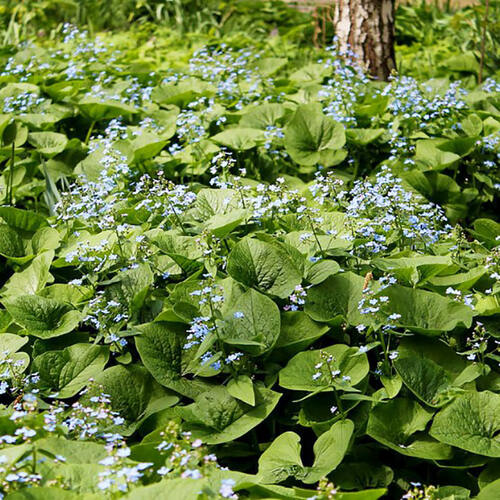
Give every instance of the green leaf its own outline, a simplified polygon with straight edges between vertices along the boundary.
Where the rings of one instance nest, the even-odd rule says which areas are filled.
[[[42,477],[40,485],[44,487],[61,482],[65,485],[65,491],[69,491],[73,494],[80,500],[98,500],[103,491],[99,488],[97,479],[99,475],[105,473],[105,466],[94,463],[75,464],[71,463],[62,463],[58,462],[54,463],[48,461],[41,464],[38,468],[38,472]],[[90,496],[87,494],[97,494]]]
[[[285,146],[292,159],[301,165],[314,165],[320,163],[325,166],[332,166],[342,161],[343,157],[338,155],[338,151],[344,146],[346,139],[343,125],[324,115],[320,103],[300,105],[285,129]]]
[[[182,108],[202,96],[210,96],[214,94],[214,89],[212,85],[198,78],[187,78],[175,83],[168,83],[155,87],[152,93],[152,99],[162,105],[169,105],[174,104]]]
[[[330,476],[334,483],[343,489],[350,490],[360,490],[366,488],[378,488],[388,486],[392,481],[394,477],[394,473],[392,469],[385,465],[379,464],[373,460],[372,462],[346,461],[342,462]]]
[[[351,128],[346,130],[347,140],[357,146],[365,146],[375,141],[382,136],[385,131],[386,130],[378,128],[374,129],[356,128]]]
[[[11,228],[29,233],[34,233],[43,227],[49,226],[45,217],[33,211],[20,209],[15,207],[4,207],[0,207],[0,216]]]
[[[34,132],[29,134],[28,140],[32,146],[36,148],[39,153],[47,158],[51,158],[64,151],[68,143],[68,139],[66,135],[54,132]]]
[[[252,106],[249,111],[244,114],[239,122],[239,126],[243,128],[259,129],[265,131],[270,126],[275,126],[284,116],[285,112],[285,108],[282,104],[276,103],[270,103],[257,106]]]
[[[236,151],[245,151],[253,148],[262,142],[265,138],[263,131],[258,129],[248,128],[230,128],[211,137],[211,140],[221,145]]]
[[[229,381],[227,385],[227,389],[230,395],[239,400],[251,406],[255,406],[255,394],[252,381],[249,376],[245,375],[238,375],[237,377],[233,378]]]
[[[5,498],[9,500],[46,500],[49,498],[52,500],[77,500],[78,498],[81,500],[86,500],[79,495],[70,491],[62,489],[58,487],[34,487],[30,488],[26,488],[11,493]]]
[[[335,383],[336,388],[342,390],[350,390],[365,378],[369,370],[369,365],[366,354],[352,356],[358,353],[358,348],[352,347],[342,344],[337,344],[323,349],[303,351],[295,355],[279,373],[279,383],[281,387],[292,390],[315,392],[319,390],[331,390],[331,379],[326,369],[320,370],[316,368],[317,363],[322,363],[321,352],[332,355],[334,359],[331,365],[332,370],[340,370],[340,374]],[[313,374],[320,372],[321,376],[313,380]],[[342,381],[343,376],[351,377],[349,381]]]
[[[131,435],[145,419],[154,414],[177,403],[179,399],[159,386],[143,366],[135,364],[127,366],[119,365],[108,368],[94,378],[95,383],[81,400],[85,404],[90,397],[104,393],[109,395],[112,410],[117,412],[121,417],[125,419],[125,423],[110,429],[110,432],[114,430],[126,436]]]
[[[163,480],[146,486],[135,488],[123,497],[124,500],[169,500],[173,499],[178,500],[194,500],[199,497],[199,493],[207,484],[207,479],[194,479],[176,478],[178,479]]]
[[[141,335],[135,336],[135,344],[144,365],[158,383],[185,396],[193,399],[201,393],[209,389],[209,385],[199,379],[191,380],[182,376],[193,356],[183,348],[187,341],[186,336],[185,326],[171,323],[155,322],[137,327]]]
[[[30,363],[30,356],[24,352],[18,352],[28,341],[28,337],[22,337],[14,334],[6,333],[0,333],[0,359],[9,359],[16,363],[17,368],[16,372],[22,373],[27,369]]]
[[[205,188],[200,190],[193,205],[192,214],[196,220],[206,222],[216,215],[229,214],[239,207],[237,195],[237,191],[230,189],[211,189]]]
[[[302,463],[301,454],[300,436],[293,432],[285,432],[279,435],[261,455],[258,462],[258,477],[263,484],[271,484],[283,482],[290,476],[294,477],[303,473],[304,467]]]
[[[255,385],[255,407],[250,406],[233,398],[224,387],[218,386],[209,391],[198,396],[194,404],[184,407],[178,408],[179,413],[189,424],[194,438],[200,438],[207,444],[211,445],[224,443],[232,441],[244,435],[267,418],[279,401],[281,394],[272,391],[261,386]]]
[[[321,82],[326,77],[330,75],[329,69],[322,64],[316,63],[310,63],[294,72],[290,76],[290,78],[293,82],[300,83]]]
[[[60,437],[47,437],[37,441],[37,448],[44,453],[54,456],[59,455],[65,457],[65,463],[72,464],[92,464],[96,463],[107,456],[107,451],[103,445],[95,442],[87,441],[76,441],[67,439]]]
[[[236,191],[228,189],[202,189],[198,194],[192,209],[189,213],[193,218],[200,222],[201,226],[200,230],[208,230],[218,238],[222,238],[226,236],[242,223],[248,216],[247,211],[239,208]]]
[[[349,447],[350,442],[354,429],[354,423],[349,419],[337,421],[327,432],[322,434],[315,443],[313,449],[315,457],[313,465],[302,480],[307,484],[311,484],[326,476],[341,463]]]
[[[398,349],[398,358],[393,362],[398,373],[409,390],[413,392],[420,400],[432,407],[439,407],[444,405],[457,394],[454,379],[466,368],[466,362],[451,349],[438,340],[417,338],[403,338]]]
[[[377,258],[372,260],[372,264],[383,271],[391,273],[400,280],[405,281],[413,286],[433,279],[431,278],[443,271],[452,265],[452,260],[450,256],[439,256],[427,255],[423,256],[417,255],[407,257],[387,258]]]
[[[483,218],[479,218],[474,221],[473,226],[475,230],[470,232],[481,241],[494,245],[498,244],[497,239],[500,235],[500,223],[490,219]]]
[[[451,458],[451,448],[430,438],[425,434],[416,432],[424,431],[428,423],[432,419],[433,413],[425,409],[413,400],[402,398],[397,398],[385,403],[376,405],[370,412],[366,432],[370,436],[379,442],[403,455],[421,458],[438,460]]]
[[[462,130],[469,136],[479,136],[483,129],[483,123],[480,117],[476,113],[472,113],[462,120],[461,125]]]
[[[354,429],[354,423],[349,420],[343,420],[336,423],[327,431],[322,434],[316,441],[313,448],[315,458],[312,467],[305,467],[302,463],[301,456],[300,437],[293,432],[287,432],[277,437],[262,455],[259,460],[259,471],[258,476],[261,483],[276,483],[281,482],[292,476],[308,484],[312,484],[326,476],[341,463],[348,448]]]
[[[10,145],[15,141],[18,129],[15,121],[10,122],[7,126],[5,126],[2,132],[2,145],[6,146]]]
[[[443,170],[447,168],[451,168],[454,164],[460,160],[460,155],[440,149],[439,150],[440,142],[433,139],[429,140],[419,140],[416,144],[416,149],[415,160],[425,168],[437,170]]]
[[[227,271],[236,280],[248,286],[252,286],[263,292],[283,298],[288,297],[302,280],[302,273],[288,252],[283,246],[266,242],[251,238],[243,238],[233,248],[228,258]]]
[[[4,224],[0,224],[0,255],[9,258],[18,258],[26,256],[26,247],[24,241],[17,231],[8,226]]]
[[[436,416],[430,431],[431,436],[442,442],[468,451],[476,454],[491,457],[500,457],[500,395],[487,391],[482,392],[467,392],[459,396],[449,405],[440,411]]]
[[[224,316],[222,324],[222,338],[224,342],[253,355],[260,355],[272,349],[280,334],[280,314],[277,306],[270,298],[250,288],[244,293],[232,304],[232,308]]]
[[[191,274],[199,270],[202,265],[198,260],[202,259],[203,253],[202,248],[195,237],[185,236],[180,235],[174,231],[162,231],[155,234],[150,237],[151,241],[155,245],[165,254],[172,258],[176,264],[180,266],[186,274]]]
[[[48,282],[52,282],[53,278],[49,271],[54,255],[54,251],[47,251],[35,258],[27,268],[23,271],[13,274],[7,282],[2,290],[2,296],[7,297],[14,297],[25,294],[34,295],[41,291]]]
[[[89,383],[89,380],[94,378],[101,373],[109,358],[109,348],[106,346],[102,346],[87,344],[76,344],[59,351],[48,351],[36,357],[33,361],[34,370],[38,372],[40,376],[40,388],[51,393],[56,392],[58,398],[69,398],[76,394]]]
[[[14,334],[6,333],[0,333],[0,352],[4,352],[7,351],[10,355],[16,352],[28,342],[28,338],[19,336]]]
[[[153,158],[158,155],[168,142],[168,139],[149,132],[144,131],[139,129],[140,133],[129,143],[132,149],[135,162],[141,162]]]
[[[2,300],[4,305],[16,323],[26,329],[25,333],[45,339],[55,337],[66,334],[74,330],[78,325],[81,319],[81,313],[75,309],[69,304],[33,295],[24,295],[13,298]]]
[[[390,376],[380,375],[380,379],[383,385],[389,399],[391,399],[397,396],[401,389],[402,385],[402,379],[398,374]]]
[[[320,284],[309,289],[304,310],[313,320],[327,322],[335,319],[340,316],[352,325],[362,324],[366,319],[359,313],[358,306],[363,293],[364,278],[351,272],[347,272],[332,276]]]
[[[152,286],[154,278],[149,264],[140,264],[135,268],[121,272],[113,279],[113,283],[105,289],[105,297],[109,300],[113,300],[128,306],[129,311],[132,315],[140,309],[150,287]]]
[[[83,98],[78,103],[78,107],[83,116],[93,121],[108,120],[124,115],[129,115],[137,113],[139,111],[134,107],[111,99],[107,100],[96,98]]]
[[[436,287],[444,287],[442,288],[452,287],[461,291],[470,290],[481,277],[485,275],[487,271],[485,267],[479,266],[466,272],[445,276],[436,276],[428,280],[430,284]]]
[[[499,496],[500,490],[500,479],[498,479],[490,483],[486,486],[480,490],[479,494],[476,496],[476,500],[497,500]]]
[[[457,302],[433,292],[409,288],[398,285],[394,285],[384,291],[384,295],[389,297],[388,306],[386,312],[390,314],[396,313],[402,316],[396,321],[398,325],[418,333],[429,335],[437,335],[444,331],[450,331],[459,326],[471,327],[473,316],[472,308]]]
[[[321,260],[316,262],[309,266],[306,272],[305,278],[310,284],[316,285],[321,283],[331,276],[337,274],[340,270],[340,265],[336,261],[330,260]]]
[[[329,327],[316,322],[310,319],[308,315],[301,311],[289,311],[281,314],[281,330],[273,352],[273,357],[276,356],[287,359],[291,356],[306,349],[329,330]]]

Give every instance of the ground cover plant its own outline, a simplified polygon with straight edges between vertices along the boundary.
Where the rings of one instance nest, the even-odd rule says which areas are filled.
[[[132,31],[95,34],[71,25],[17,46],[5,45],[0,59],[0,366],[0,490],[6,499],[317,499],[499,499],[500,492],[500,224],[498,218],[500,119],[500,83],[491,57],[485,67],[485,81],[477,83],[477,66],[444,67],[411,65],[386,83],[370,80],[352,54],[339,53],[334,43],[321,50],[306,44],[303,29],[261,37],[226,27],[227,32],[183,34],[145,22]],[[433,48],[409,41],[411,25],[401,23],[399,60],[412,61]],[[279,16],[305,16],[271,8],[258,18],[264,34]],[[425,13],[401,10],[402,20]],[[477,58],[477,47],[471,43],[467,57]]]

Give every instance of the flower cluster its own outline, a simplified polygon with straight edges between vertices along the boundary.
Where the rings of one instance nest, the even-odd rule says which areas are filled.
[[[293,293],[288,297],[289,303],[282,308],[286,311],[297,311],[304,306],[306,300],[307,294],[307,287],[305,288],[301,285],[297,285],[295,288]]]
[[[357,246],[357,251],[365,251],[367,255],[380,253],[388,249],[390,243],[389,236],[394,233],[398,234],[401,245],[412,249],[425,248],[429,245],[449,236],[452,228],[448,223],[447,219],[442,209],[433,203],[427,202],[419,195],[405,189],[401,181],[385,168],[376,176],[374,182],[357,180],[348,196],[349,201],[346,209],[347,221],[351,226],[354,237],[360,238],[360,242]]]

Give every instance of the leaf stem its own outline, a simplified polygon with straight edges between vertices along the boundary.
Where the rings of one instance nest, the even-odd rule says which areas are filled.
[[[85,144],[88,145],[90,138],[96,123],[95,119],[94,121],[92,121],[90,126],[87,132],[85,140]]]
[[[12,144],[11,148],[10,169],[9,181],[8,190],[7,197],[8,195],[8,204],[12,206],[13,190],[13,177],[14,173],[15,151],[15,141],[13,141]]]

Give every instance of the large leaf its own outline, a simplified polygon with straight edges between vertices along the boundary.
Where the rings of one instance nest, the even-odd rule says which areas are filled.
[[[161,136],[145,131],[141,131],[129,144],[133,151],[134,161],[139,162],[152,158],[159,154],[168,142],[168,140]]]
[[[430,335],[437,335],[444,331],[450,331],[459,326],[471,327],[473,312],[471,308],[463,304],[442,296],[436,293],[395,285],[384,291],[384,295],[389,297],[387,312],[391,314],[398,313],[402,317],[396,321],[398,325],[419,333]]]
[[[450,256],[437,256],[427,255],[423,256],[416,254],[415,255],[393,258],[377,258],[372,261],[373,265],[382,270],[391,273],[400,280],[407,282],[413,286],[419,283],[425,282],[446,269],[452,265],[452,261]]]
[[[36,357],[33,362],[33,369],[38,372],[40,377],[40,386],[42,390],[56,392],[58,398],[67,398],[73,396],[90,382],[88,381],[94,378],[101,373],[108,360],[109,354],[109,348],[106,346],[101,346],[89,344],[75,344],[60,351],[48,351]]]
[[[40,228],[48,226],[48,222],[44,216],[38,213],[29,210],[25,210],[14,207],[2,206],[4,207],[0,207],[0,217],[12,228],[30,233],[34,233]]]
[[[329,330],[328,326],[316,322],[310,319],[308,315],[301,311],[290,311],[282,313],[281,318],[281,329],[280,334],[275,346],[273,357],[276,355],[282,358],[287,358],[301,351],[306,349],[316,340],[321,337]]]
[[[85,403],[89,397],[103,393],[108,395],[111,402],[111,408],[125,419],[125,423],[112,429],[126,436],[131,435],[143,421],[153,414],[177,403],[179,399],[159,386],[143,366],[135,364],[127,366],[119,365],[107,369],[94,378],[95,382],[83,399]]]
[[[406,338],[401,341],[398,350],[398,358],[393,362],[404,383],[415,395],[429,406],[438,407],[444,405],[457,394],[457,388],[455,380],[466,367],[466,362],[451,349],[439,340],[415,338]]]
[[[177,479],[163,480],[156,483],[141,487],[135,488],[123,497],[126,500],[169,500],[173,499],[178,500],[193,500],[198,498],[199,494],[208,483],[206,478],[201,479],[197,479],[175,478]]]
[[[500,479],[498,479],[483,487],[477,496],[475,500],[495,500],[498,498],[500,491]]]
[[[158,383],[183,395],[194,399],[199,394],[209,389],[208,384],[198,379],[191,380],[182,376],[190,361],[191,357],[183,347],[187,343],[185,326],[171,323],[156,322],[140,326],[138,329],[141,333],[135,339],[135,344],[144,365],[152,375]]]
[[[194,437],[201,438],[206,444],[219,444],[232,441],[242,436],[266,419],[279,401],[281,394],[275,392],[255,384],[255,406],[250,406],[232,397],[224,387],[219,386],[200,395],[193,404],[178,409],[179,414],[189,423]]]
[[[26,245],[23,239],[16,230],[5,224],[0,224],[0,255],[9,258],[20,258],[26,256]]]
[[[236,151],[246,151],[256,146],[265,139],[262,130],[250,128],[230,128],[211,137],[213,141]]]
[[[223,319],[222,328],[222,339],[227,343],[253,355],[260,355],[272,349],[278,338],[280,333],[280,314],[277,305],[269,298],[253,289],[249,289],[236,300]]]
[[[74,464],[91,464],[96,463],[107,456],[107,452],[104,446],[98,443],[87,441],[75,441],[58,437],[48,437],[37,441],[37,447],[46,454],[55,456],[59,455],[64,457],[65,463]]]
[[[344,146],[346,139],[343,125],[324,115],[320,104],[313,103],[299,106],[292,118],[285,129],[285,147],[293,160],[302,165],[314,165],[320,163],[325,166],[331,166],[343,160],[344,155],[339,155],[339,150]]]
[[[427,459],[446,459],[451,457],[451,448],[430,438],[426,434],[422,433],[433,416],[432,412],[425,409],[413,400],[401,398],[396,398],[387,403],[379,404],[371,410],[366,431],[368,435],[388,447],[404,455]]]
[[[3,288],[2,293],[3,297],[13,297],[26,294],[35,295],[43,289],[47,283],[53,280],[53,278],[49,271],[54,255],[54,251],[47,251],[35,258],[27,268],[23,271],[13,274]]]
[[[500,457],[500,395],[487,391],[482,392],[467,392],[457,397],[451,404],[440,411],[435,418],[430,433],[433,437],[442,442],[477,454],[492,457]]]
[[[97,497],[83,497],[76,493],[57,487],[33,487],[31,488],[26,488],[16,491],[11,492],[6,498],[9,500],[45,500],[49,498],[52,500],[75,500],[79,499],[92,500],[97,500]]]
[[[440,140],[429,139],[431,140],[419,140],[416,144],[416,149],[415,160],[424,167],[430,169],[441,170],[452,167],[461,158],[457,154],[439,149],[440,144]]]
[[[138,110],[134,107],[116,100],[108,99],[108,100],[96,98],[83,98],[78,102],[78,106],[82,115],[93,121],[97,121],[107,119],[112,119],[124,115],[129,115],[137,113]]]
[[[38,472],[42,477],[41,486],[46,487],[59,481],[63,481],[66,489],[62,491],[68,491],[77,496],[73,497],[85,500],[98,500],[103,491],[99,488],[99,481],[96,481],[100,474],[105,473],[106,467],[97,463],[86,463],[82,464],[64,463],[47,461],[40,466]],[[88,494],[96,494],[91,496]]]
[[[25,352],[18,352],[28,341],[28,337],[22,337],[14,334],[6,333],[0,333],[0,359],[9,359],[16,363],[17,369],[20,373],[24,372],[28,368],[30,361],[30,356]],[[3,374],[1,378],[6,378]]]
[[[261,291],[283,298],[288,297],[302,280],[302,273],[288,252],[280,245],[266,242],[251,238],[245,238],[236,244],[229,255],[227,267],[229,274],[236,280],[246,285],[255,287]]]
[[[184,236],[172,231],[158,232],[151,236],[151,241],[164,253],[174,260],[177,265],[188,275],[198,270],[202,265],[199,261],[203,255],[203,250],[196,237]]]
[[[119,274],[113,279],[113,283],[105,290],[105,297],[109,300],[113,300],[127,306],[131,314],[139,310],[151,285],[153,284],[153,274],[148,264],[141,264],[135,268],[124,271]]]
[[[338,344],[318,350],[309,350],[296,354],[279,373],[279,383],[281,387],[292,390],[315,392],[319,390],[326,390],[332,383],[327,369],[319,370],[316,366],[323,361],[321,354],[323,352],[334,357],[331,366],[332,370],[339,370],[340,372],[334,384],[337,389],[350,390],[365,378],[369,370],[368,360],[365,353],[359,354],[359,349],[342,344]],[[322,373],[319,377],[312,377],[317,373]],[[341,377],[350,377],[343,381]]]
[[[325,322],[333,320],[340,317],[351,324],[356,325],[361,323],[365,320],[359,312],[358,307],[363,294],[364,279],[362,277],[350,272],[335,275],[322,282],[320,285],[313,286],[308,292],[305,308],[305,311],[313,320]]]
[[[275,126],[278,121],[285,115],[285,108],[282,104],[276,103],[269,103],[250,108],[250,110],[243,115],[239,123],[240,127],[265,130],[270,126]]]
[[[35,132],[30,134],[29,135],[28,140],[37,150],[42,155],[46,157],[51,158],[64,151],[68,142],[66,135],[53,132]]]
[[[265,484],[279,483],[291,476],[310,484],[314,483],[331,472],[341,463],[348,448],[354,428],[353,422],[349,420],[343,420],[336,423],[316,440],[313,449],[315,458],[312,467],[305,467],[302,462],[301,457],[300,437],[295,432],[286,432],[277,437],[261,456],[259,460],[259,477],[261,482]]]
[[[64,303],[54,299],[49,299],[33,295],[22,295],[14,298],[10,298],[2,302],[16,323],[25,328],[25,333],[36,337],[45,338],[55,337],[66,334],[74,330],[81,319],[81,313],[73,308],[70,304]]]

